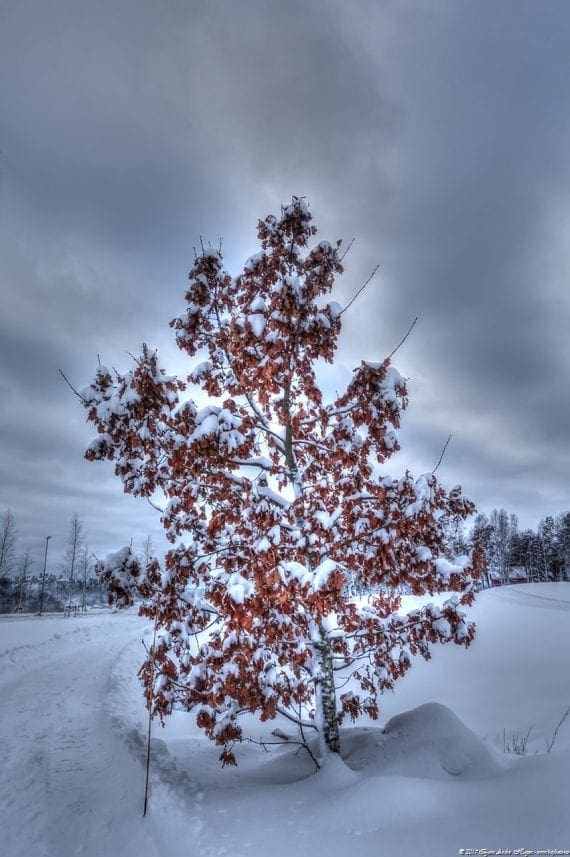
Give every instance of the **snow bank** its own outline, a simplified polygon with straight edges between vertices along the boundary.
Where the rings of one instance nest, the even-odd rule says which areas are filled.
[[[378,745],[381,752],[376,773],[392,773],[433,778],[446,778],[450,776],[477,779],[495,776],[504,771],[504,761],[495,753],[446,706],[438,703],[430,702],[391,718]]]

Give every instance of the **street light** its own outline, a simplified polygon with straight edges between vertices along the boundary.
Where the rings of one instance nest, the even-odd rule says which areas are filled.
[[[44,561],[40,597],[39,615],[42,615],[44,595],[47,558],[48,546],[49,540],[52,536],[47,536],[46,541]]]

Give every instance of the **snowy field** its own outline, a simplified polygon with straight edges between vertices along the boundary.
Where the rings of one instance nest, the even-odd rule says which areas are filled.
[[[7,857],[167,857],[185,855],[196,857],[281,857],[411,855],[446,857],[467,849],[556,850],[570,854],[570,716],[561,724],[550,752],[546,748],[570,703],[570,583],[513,586],[482,593],[471,613],[478,625],[478,636],[468,652],[452,645],[438,647],[431,662],[419,661],[383,702],[380,724],[363,724],[343,731],[345,761],[315,774],[307,754],[286,745],[267,749],[251,743],[237,747],[238,768],[221,770],[217,760],[219,749],[210,744],[183,713],[176,713],[164,730],[154,723],[149,814],[142,820],[146,715],[135,673],[143,653],[141,639],[149,636],[147,624],[133,615],[107,614],[62,618],[35,617],[0,620],[0,852]],[[250,735],[268,739],[276,725],[288,733],[286,721],[262,725],[251,721]],[[525,756],[511,752],[528,736]]]

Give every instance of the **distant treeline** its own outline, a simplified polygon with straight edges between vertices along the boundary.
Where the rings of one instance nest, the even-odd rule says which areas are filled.
[[[570,512],[561,513],[555,517],[549,516],[542,519],[536,529],[519,529],[516,515],[510,514],[504,509],[495,509],[488,515],[478,514],[469,533],[455,532],[450,536],[455,552],[460,553],[465,552],[476,544],[480,545],[484,551],[488,567],[488,571],[481,582],[483,586],[501,585],[519,582],[546,582],[570,580]]]
[[[470,529],[450,523],[447,528],[450,552],[457,555],[466,553],[477,544],[484,550],[488,570],[478,583],[481,588],[527,581],[532,582],[570,581],[570,512],[543,518],[535,529],[519,529],[517,517],[503,509],[495,509],[488,515],[481,513],[476,516]],[[9,509],[0,519],[0,613],[17,612],[61,611],[68,606],[79,609],[107,604],[107,590],[94,573],[94,558],[87,545],[83,523],[76,513],[70,520],[66,554],[57,574],[46,570],[43,557],[38,561],[28,550],[17,552],[18,539],[14,516]],[[147,564],[152,553],[152,542],[150,536],[141,543],[140,562]],[[347,591],[354,594],[359,588],[357,579],[347,583]]]
[[[70,605],[74,610],[107,603],[107,590],[94,573],[95,559],[88,546],[84,524],[77,514],[73,515],[69,523],[66,552],[63,561],[58,563],[56,574],[48,558],[49,538],[45,542],[45,548],[40,557],[33,556],[28,546],[22,551],[19,547],[21,540],[17,531],[15,515],[8,509],[0,518],[0,613],[15,612],[46,612],[63,610]]]
[[[18,612],[29,613],[62,611],[68,608],[82,610],[92,606],[107,605],[107,590],[96,577],[88,577],[86,581],[78,580],[72,581],[52,574],[41,577],[33,576],[26,580],[6,576],[0,577],[0,613],[14,613]]]

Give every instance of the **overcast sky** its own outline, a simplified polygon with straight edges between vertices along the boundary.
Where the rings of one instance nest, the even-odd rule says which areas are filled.
[[[454,435],[438,475],[447,486],[459,483],[483,512],[502,505],[531,527],[544,515],[569,510],[570,228],[570,5],[567,1],[435,0],[224,0],[0,0],[0,512],[10,507],[16,515],[22,546],[29,543],[39,558],[47,534],[53,564],[64,549],[69,518],[76,511],[84,519],[94,549],[102,553],[161,529],[154,511],[124,494],[110,464],[84,462],[83,453],[93,434],[80,406],[57,374],[60,366],[80,388],[91,380],[99,353],[104,364],[125,368],[143,340],[157,347],[168,370],[184,370],[167,322],[182,311],[186,278],[199,237],[224,241],[226,267],[234,273],[256,248],[255,222],[298,194],[307,196],[323,239],[356,238],[334,298],[346,303],[378,262],[379,273],[347,314],[336,371],[325,379],[329,387],[342,386],[359,359],[380,360],[393,349],[417,314],[419,322],[394,363],[409,379],[410,405],[400,437],[405,450],[387,468],[395,476],[407,465],[418,474],[433,469],[449,432]]]

